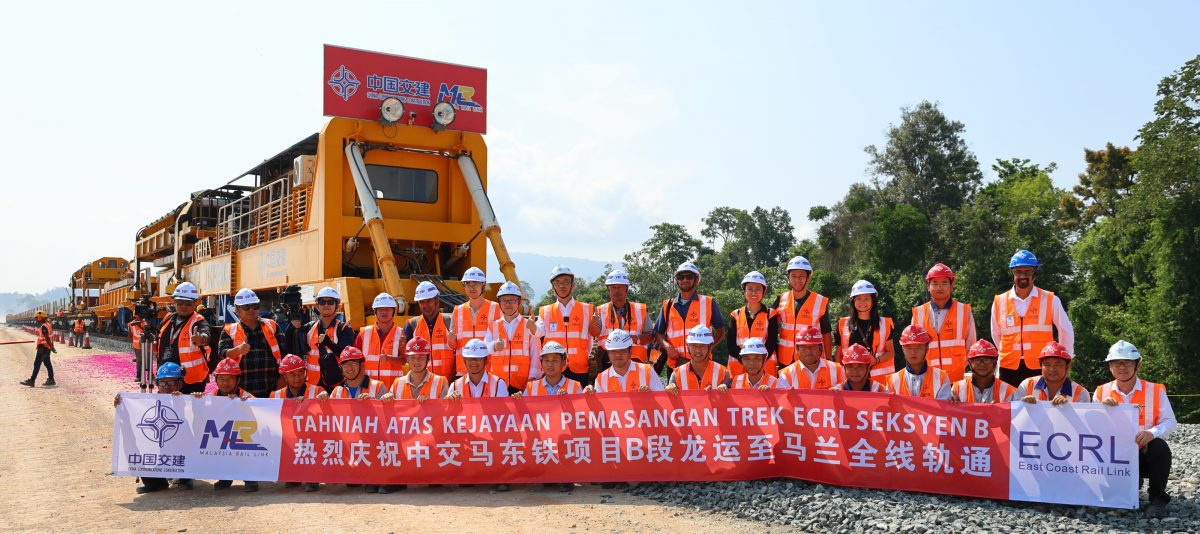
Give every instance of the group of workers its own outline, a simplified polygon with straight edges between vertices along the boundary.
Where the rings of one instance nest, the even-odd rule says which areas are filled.
[[[1163,515],[1170,498],[1165,490],[1172,456],[1164,439],[1177,425],[1164,386],[1138,377],[1141,353],[1129,342],[1117,341],[1105,357],[1114,379],[1091,392],[1068,377],[1073,354],[1073,330],[1060,298],[1034,284],[1040,265],[1034,254],[1020,249],[1008,264],[1014,285],[991,302],[990,340],[978,338],[971,306],[952,298],[956,276],[949,267],[937,263],[925,276],[930,301],[913,308],[909,325],[896,335],[893,319],[880,315],[877,287],[865,280],[856,282],[850,292],[850,314],[835,321],[828,316],[830,299],[807,288],[814,269],[805,257],[791,258],[786,267],[789,288],[766,306],[767,279],[755,270],[741,280],[745,304],[724,318],[714,298],[697,292],[702,274],[692,262],[684,262],[673,273],[679,293],[663,302],[653,322],[646,304],[627,300],[631,280],[619,269],[606,275],[609,302],[596,306],[574,300],[575,275],[563,265],[549,273],[554,302],[539,308],[534,318],[521,315],[522,290],[512,281],[501,284],[494,302],[485,298],[485,272],[471,267],[461,278],[468,301],[443,314],[438,288],[428,281],[418,284],[414,296],[421,313],[398,325],[396,299],[384,292],[373,300],[375,323],[356,331],[339,318],[340,294],[330,287],[316,293],[317,319],[283,325],[260,315],[260,300],[252,290],[242,289],[233,297],[238,321],[225,324],[216,347],[215,394],[234,398],[422,400],[642,391],[761,389],[849,390],[924,397],[958,403],[1022,402],[1133,404],[1139,407],[1140,475],[1149,479],[1149,515]],[[176,310],[163,324],[158,351],[160,388],[164,380],[177,382],[179,393],[202,393],[210,369],[189,333],[198,289],[185,281],[174,289]],[[712,347],[724,340],[729,352],[728,366],[712,360]],[[165,481],[144,483],[139,492],[165,489]],[[368,486],[366,491],[387,493],[397,486]],[[665,383],[655,365],[670,366]],[[894,340],[901,346],[902,358],[896,358]],[[259,485],[247,481],[246,491],[256,491]],[[315,492],[320,486],[309,482],[304,489]]]

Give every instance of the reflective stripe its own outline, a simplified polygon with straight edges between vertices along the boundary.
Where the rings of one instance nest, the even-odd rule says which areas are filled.
[[[676,376],[676,385],[680,390],[699,389],[704,389],[706,381],[709,387],[715,387],[723,383],[726,373],[724,366],[715,362],[710,361],[708,372],[702,381],[697,382],[696,378],[691,371],[691,363],[689,362],[684,364],[675,370]]]

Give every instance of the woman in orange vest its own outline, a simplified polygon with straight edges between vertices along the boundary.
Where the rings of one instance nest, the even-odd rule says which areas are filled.
[[[1072,356],[1063,345],[1052,341],[1044,347],[1039,355],[1041,375],[1025,379],[1017,389],[1015,396],[1025,402],[1033,404],[1039,401],[1051,401],[1052,405],[1056,406],[1071,402],[1089,402],[1089,396],[1085,387],[1077,383],[1073,383],[1068,376]]]
[[[725,336],[729,358],[728,367],[731,377],[737,377],[745,372],[740,356],[744,345],[749,338],[756,338],[763,342],[766,350],[764,369],[766,374],[774,376],[778,373],[778,362],[775,357],[778,335],[778,317],[774,309],[766,307],[762,302],[767,290],[767,283],[765,277],[757,271],[752,271],[744,276],[741,284],[746,305],[731,312]]]
[[[981,403],[1006,403],[1014,400],[1016,388],[996,378],[995,373],[997,365],[998,353],[995,347],[988,340],[979,340],[971,348],[967,355],[968,363],[972,371],[971,376],[954,382],[950,402]]]
[[[1139,432],[1133,437],[1139,448],[1139,477],[1149,479],[1149,505],[1146,510],[1147,517],[1164,517],[1171,496],[1165,491],[1171,468],[1172,453],[1164,438],[1178,426],[1164,385],[1147,381],[1138,377],[1141,355],[1139,350],[1129,342],[1120,340],[1110,347],[1106,360],[1114,380],[1097,388],[1092,399],[1112,408],[1124,404],[1133,404],[1139,408]]]
[[[707,326],[698,325],[689,330],[686,338],[689,361],[673,370],[671,377],[664,390],[675,395],[680,391],[708,390],[727,391],[730,382],[727,368],[711,360],[711,347],[714,342],[711,330]]]
[[[839,318],[835,334],[837,338],[837,351],[834,360],[839,362],[849,348],[856,344],[868,349],[868,353],[872,356],[870,379],[881,384],[886,383],[887,376],[897,371],[894,345],[892,340],[894,331],[893,319],[879,315],[878,292],[874,285],[865,280],[858,280],[851,289],[851,315]]]
[[[931,338],[926,330],[919,325],[913,324],[904,329],[900,337],[900,344],[905,358],[905,367],[889,376],[887,387],[892,393],[903,396],[911,396],[944,400],[950,400],[952,386],[948,375],[941,370],[930,366],[926,360],[927,351]]]

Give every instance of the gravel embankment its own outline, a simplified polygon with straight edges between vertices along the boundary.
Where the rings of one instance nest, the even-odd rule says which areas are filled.
[[[720,483],[659,483],[638,485],[629,490],[634,494],[673,504],[718,512],[777,525],[788,525],[804,531],[839,533],[876,532],[924,533],[931,532],[1008,532],[1060,534],[1066,532],[1200,532],[1200,425],[1181,425],[1167,438],[1173,453],[1172,478],[1167,486],[1173,500],[1168,508],[1169,518],[1147,519],[1141,511],[986,500],[906,492],[844,488],[784,479]],[[1144,487],[1140,498],[1144,504],[1147,498]]]

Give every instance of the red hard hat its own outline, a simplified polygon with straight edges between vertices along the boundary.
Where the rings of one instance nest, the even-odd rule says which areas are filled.
[[[936,263],[927,273],[925,279],[928,282],[937,277],[945,277],[949,278],[951,282],[955,281],[956,277],[955,273],[947,266],[941,263]]]
[[[817,326],[808,325],[806,326],[799,326],[796,336],[796,345],[801,346],[807,346],[822,345],[824,341],[821,330]]]
[[[365,360],[365,356],[361,350],[353,346],[347,346],[342,350],[337,359],[339,365],[348,361],[357,360]]]
[[[851,344],[842,356],[842,365],[855,364],[862,364],[871,365],[874,363],[874,359],[869,349],[860,344]]]
[[[281,375],[290,372],[305,369],[305,363],[298,355],[290,354],[284,357],[280,362],[278,371]]]
[[[979,339],[969,350],[967,356],[968,359],[979,357],[985,357],[998,358],[999,356],[997,348],[992,343],[985,339]]]
[[[227,375],[238,376],[242,374],[240,367],[240,362],[230,358],[226,358],[220,361],[213,372],[214,375]]]
[[[1042,349],[1039,355],[1039,360],[1047,358],[1060,358],[1070,362],[1072,358],[1071,354],[1067,351],[1066,347],[1057,342],[1051,342]]]
[[[928,332],[921,326],[916,324],[912,324],[904,329],[900,337],[900,346],[911,345],[924,345],[931,342],[931,338]]]
[[[426,339],[416,336],[407,342],[406,347],[406,354],[422,354],[427,355],[431,354],[431,345]]]

